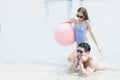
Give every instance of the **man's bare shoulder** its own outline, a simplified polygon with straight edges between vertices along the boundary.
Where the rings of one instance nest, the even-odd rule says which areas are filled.
[[[90,58],[90,66],[91,68],[95,68],[96,69],[99,65],[99,63],[97,59],[93,56],[89,56]]]
[[[89,58],[95,62],[98,61],[96,57],[94,56],[89,56]]]

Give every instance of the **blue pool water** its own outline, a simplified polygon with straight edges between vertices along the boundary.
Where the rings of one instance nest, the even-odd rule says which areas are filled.
[[[110,0],[112,1],[106,0],[55,0],[6,0],[1,0],[0,3],[0,30],[1,28],[0,35],[0,63],[41,63],[62,64],[68,64],[67,57],[75,48],[75,44],[72,45],[67,47],[62,46],[57,43],[54,38],[54,32],[56,27],[67,20],[75,16],[77,9],[81,6],[83,6],[87,8],[90,18],[93,30],[97,40],[103,50],[103,57],[99,54],[95,45],[91,39],[89,33],[88,36],[89,40],[92,47],[92,51],[91,54],[99,58],[101,57],[105,59],[109,62],[113,64],[119,65],[120,63],[120,58],[119,60],[120,54],[120,45],[119,40],[120,42],[120,35],[119,37],[120,31],[120,26],[119,22],[120,14],[119,6],[120,8],[119,1],[117,0]]]

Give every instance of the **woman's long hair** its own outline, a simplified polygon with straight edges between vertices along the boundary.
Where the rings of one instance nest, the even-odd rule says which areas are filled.
[[[87,12],[86,8],[82,7],[81,7],[76,11],[79,12],[83,13],[84,16],[84,20],[89,20],[88,12]]]

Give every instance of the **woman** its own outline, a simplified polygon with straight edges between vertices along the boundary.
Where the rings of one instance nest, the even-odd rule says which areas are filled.
[[[76,49],[80,43],[83,42],[89,43],[87,37],[87,32],[89,32],[91,36],[91,37],[96,45],[99,52],[101,53],[101,50],[97,42],[93,32],[91,28],[91,27],[88,15],[87,11],[84,7],[80,7],[77,11],[76,18],[73,18],[65,22],[70,23],[74,23],[74,29],[76,36],[76,44],[77,42]],[[68,60],[72,62],[75,58],[77,55],[78,54],[74,51],[68,58]]]

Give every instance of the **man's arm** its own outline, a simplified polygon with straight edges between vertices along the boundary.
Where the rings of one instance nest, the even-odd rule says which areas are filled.
[[[75,72],[77,67],[78,67],[78,63],[79,63],[78,59],[76,58],[73,63],[70,67],[69,69],[71,72]]]
[[[90,66],[86,68],[85,69],[82,62],[79,62],[80,73],[82,73],[80,75],[84,77],[88,77],[89,76],[95,71],[95,67],[90,67]]]

